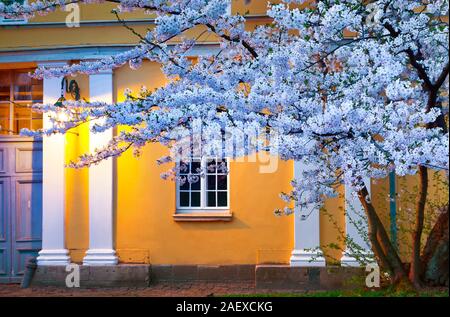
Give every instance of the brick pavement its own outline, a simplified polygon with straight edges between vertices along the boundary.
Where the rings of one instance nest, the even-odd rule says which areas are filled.
[[[278,291],[272,290],[256,289],[254,283],[246,282],[230,282],[226,283],[208,282],[160,282],[145,288],[127,288],[123,287],[115,288],[93,288],[87,289],[83,288],[73,289],[58,287],[33,287],[21,290],[20,285],[14,284],[0,284],[0,297],[8,296],[11,297],[32,297],[36,296],[41,297],[77,297],[102,296],[100,297],[119,296],[148,297],[170,297],[174,296],[191,297],[200,297],[216,295],[216,296],[228,294],[250,294],[273,293]]]

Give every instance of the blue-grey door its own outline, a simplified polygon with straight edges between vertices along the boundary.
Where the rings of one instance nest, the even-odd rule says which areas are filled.
[[[8,282],[11,270],[11,252],[10,233],[11,229],[10,222],[10,192],[9,177],[1,177],[0,180],[0,281]]]
[[[36,257],[41,248],[42,232],[42,149],[41,142],[35,142],[25,139],[12,138],[6,141],[3,137],[0,141],[0,266],[0,282],[12,283],[20,281],[24,272],[26,263],[30,257]]]

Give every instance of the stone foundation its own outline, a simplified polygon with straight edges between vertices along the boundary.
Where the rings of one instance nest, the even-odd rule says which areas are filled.
[[[364,268],[354,267],[292,267],[288,265],[256,265],[255,278],[256,288],[265,289],[309,290],[326,290],[349,289],[356,288],[364,286],[365,280],[365,272]]]
[[[232,282],[241,281],[255,281],[255,265],[153,265],[151,269],[151,280],[156,282],[161,281],[181,282],[186,281],[204,281],[219,282],[234,281]]]
[[[149,286],[150,280],[150,265],[130,264],[119,264],[121,265],[107,266],[92,266],[80,265],[80,287],[84,288],[95,287],[145,287]],[[70,272],[65,272],[65,266],[38,266],[32,280],[31,286],[59,286],[66,287],[66,278]]]
[[[286,290],[323,290],[346,289],[364,286],[365,276],[364,268],[346,267],[292,267],[286,265],[175,265],[120,264],[112,266],[92,266],[80,265],[80,288],[103,287],[147,287],[154,283],[161,282],[194,282],[198,281],[223,283],[230,282],[238,282],[255,283],[256,288],[263,289]],[[38,266],[30,286],[57,286],[66,287],[66,278],[69,273],[65,271],[65,266]]]

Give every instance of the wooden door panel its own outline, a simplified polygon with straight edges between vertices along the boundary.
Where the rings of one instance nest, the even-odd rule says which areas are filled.
[[[8,267],[8,254],[6,248],[0,248],[0,278],[2,277],[6,277],[9,270]]]
[[[15,252],[15,256],[13,259],[13,272],[12,277],[19,277],[23,275],[24,273],[26,264],[30,258],[37,258],[40,248],[35,247],[31,249],[24,248],[22,249],[16,249]]]
[[[40,176],[14,177],[14,198],[12,204],[12,210],[14,210],[15,216],[13,220],[13,230],[12,253],[13,251],[12,266],[13,270],[12,277],[16,277],[22,275],[28,258],[37,256],[41,248],[42,226],[42,179]]]
[[[0,180],[0,281],[9,282],[10,273],[11,269],[11,250],[10,227],[10,182],[9,178],[5,178],[1,177]]]
[[[42,148],[37,146],[31,146],[27,147],[20,147],[16,148],[15,159],[15,173],[38,173],[42,172]]]
[[[42,179],[31,179],[20,179],[16,181],[15,196],[15,236],[16,242],[25,242],[40,241],[42,234]]]
[[[42,141],[32,141],[16,137],[7,137],[0,140],[0,282],[20,282],[28,258],[37,256],[41,248],[42,234]]]
[[[7,149],[5,148],[0,148],[0,175],[5,174],[7,171],[6,163],[7,161]]]
[[[9,206],[8,202],[9,198],[9,180],[6,178],[0,178],[0,242],[3,242],[7,240],[8,220],[7,222],[8,214],[8,210]]]

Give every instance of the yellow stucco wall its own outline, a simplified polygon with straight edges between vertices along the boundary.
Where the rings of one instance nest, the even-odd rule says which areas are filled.
[[[172,216],[176,210],[175,183],[161,179],[159,175],[166,170],[169,166],[158,166],[155,161],[166,153],[166,149],[159,145],[153,144],[147,146],[139,158],[133,157],[132,153],[127,153],[118,159],[117,187],[117,247],[120,258],[126,261],[150,261],[154,264],[221,264],[271,262],[287,263],[293,244],[293,217],[275,217],[273,210],[284,205],[279,196],[281,190],[288,191],[293,171],[292,162],[280,162],[277,172],[272,174],[259,174],[258,163],[232,162],[230,166],[230,208],[233,213],[233,221],[226,223],[215,222],[205,223],[186,223],[174,221]],[[157,64],[148,62],[138,71],[133,71],[126,67],[122,67],[115,72],[115,93],[118,101],[123,100],[123,89],[128,88],[138,90],[143,84],[150,89],[162,86],[166,82]]]
[[[230,208],[233,213],[233,218],[231,222],[190,223],[174,221],[172,216],[175,211],[175,183],[159,179],[159,174],[168,167],[157,166],[155,160],[164,153],[165,149],[157,145],[151,145],[146,148],[142,156],[137,160],[129,153],[118,159],[117,247],[120,258],[126,261],[149,260],[154,264],[234,264],[256,263],[258,261],[279,262],[286,262],[293,245],[293,225],[291,217],[274,217],[273,210],[277,207],[281,207],[282,203],[278,197],[279,189],[287,189],[292,172],[291,163],[283,163],[276,174],[259,174],[256,163],[230,163]]]
[[[0,28],[0,50],[24,50],[32,48],[37,49],[63,48],[72,46],[81,47],[92,47],[118,45],[134,45],[139,42],[139,38],[120,25],[106,25],[88,26],[84,25],[78,28],[56,27],[10,28]],[[205,31],[205,27],[198,27],[183,33],[186,38],[198,38],[198,42],[203,42],[208,43],[215,42],[215,36],[210,33],[204,33],[200,36],[198,36],[201,32]],[[147,28],[152,28],[152,25],[134,25],[133,29],[142,35],[146,34]],[[178,42],[181,40],[177,37],[172,40],[168,43]]]

